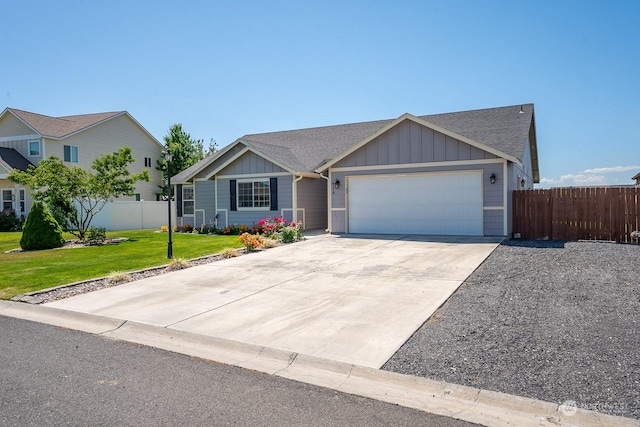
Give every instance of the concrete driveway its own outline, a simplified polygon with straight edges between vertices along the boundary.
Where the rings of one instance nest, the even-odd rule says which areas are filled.
[[[412,334],[458,287],[497,246],[499,239],[475,238],[440,238],[415,236],[321,235],[301,242],[149,278],[47,304],[51,307],[127,320],[284,350],[375,368],[380,368]]]

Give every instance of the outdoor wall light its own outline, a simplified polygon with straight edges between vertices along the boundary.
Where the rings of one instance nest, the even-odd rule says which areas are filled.
[[[524,188],[526,183],[524,178],[523,178],[520,183],[521,183],[521,187]]]
[[[492,173],[490,177],[490,182],[491,184],[495,184],[496,180],[496,176],[495,173]]]
[[[338,180],[337,179],[334,183],[334,187],[335,189],[339,189],[340,185],[340,181]]]

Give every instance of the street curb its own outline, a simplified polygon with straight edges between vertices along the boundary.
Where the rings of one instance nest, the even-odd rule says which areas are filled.
[[[104,336],[110,338],[149,346],[204,359],[235,366],[377,400],[490,427],[523,426],[549,427],[566,426],[640,426],[640,420],[618,417],[578,408],[564,408],[554,403],[438,381],[334,361],[283,350],[271,348],[134,322],[9,301],[0,301],[0,315],[34,321]]]

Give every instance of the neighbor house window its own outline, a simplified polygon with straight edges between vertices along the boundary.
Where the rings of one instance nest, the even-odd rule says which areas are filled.
[[[270,208],[270,184],[269,180],[258,180],[260,181],[238,182],[238,208]]]
[[[36,157],[40,156],[40,142],[39,140],[35,140],[33,141],[29,141],[28,146],[29,144],[29,157]]]
[[[182,188],[183,215],[194,215],[194,190],[193,186],[184,185]]]
[[[20,189],[19,191],[19,195],[20,211],[24,214],[26,206],[26,202],[25,191],[24,189]]]
[[[78,147],[76,146],[72,146],[64,145],[64,160],[65,162],[78,163]]]
[[[152,159],[149,157],[145,157],[145,167],[151,167],[152,165]]]
[[[9,189],[3,189],[1,195],[2,193],[2,209],[5,210],[12,210],[13,208],[13,191]]]

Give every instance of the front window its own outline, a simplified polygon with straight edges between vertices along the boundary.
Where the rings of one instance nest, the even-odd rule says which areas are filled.
[[[78,163],[78,148],[79,147],[75,146],[64,145],[64,160],[65,162]]]
[[[194,190],[193,186],[182,186],[183,192],[182,196],[183,204],[183,215],[194,215]]]
[[[29,141],[29,157],[36,157],[40,156],[40,141],[36,140],[32,141]]]
[[[270,187],[269,180],[262,180],[258,181],[254,181],[238,182],[238,208],[270,208]]]
[[[13,208],[13,194],[12,190],[3,189],[2,192],[2,209],[5,210],[12,210]]]

